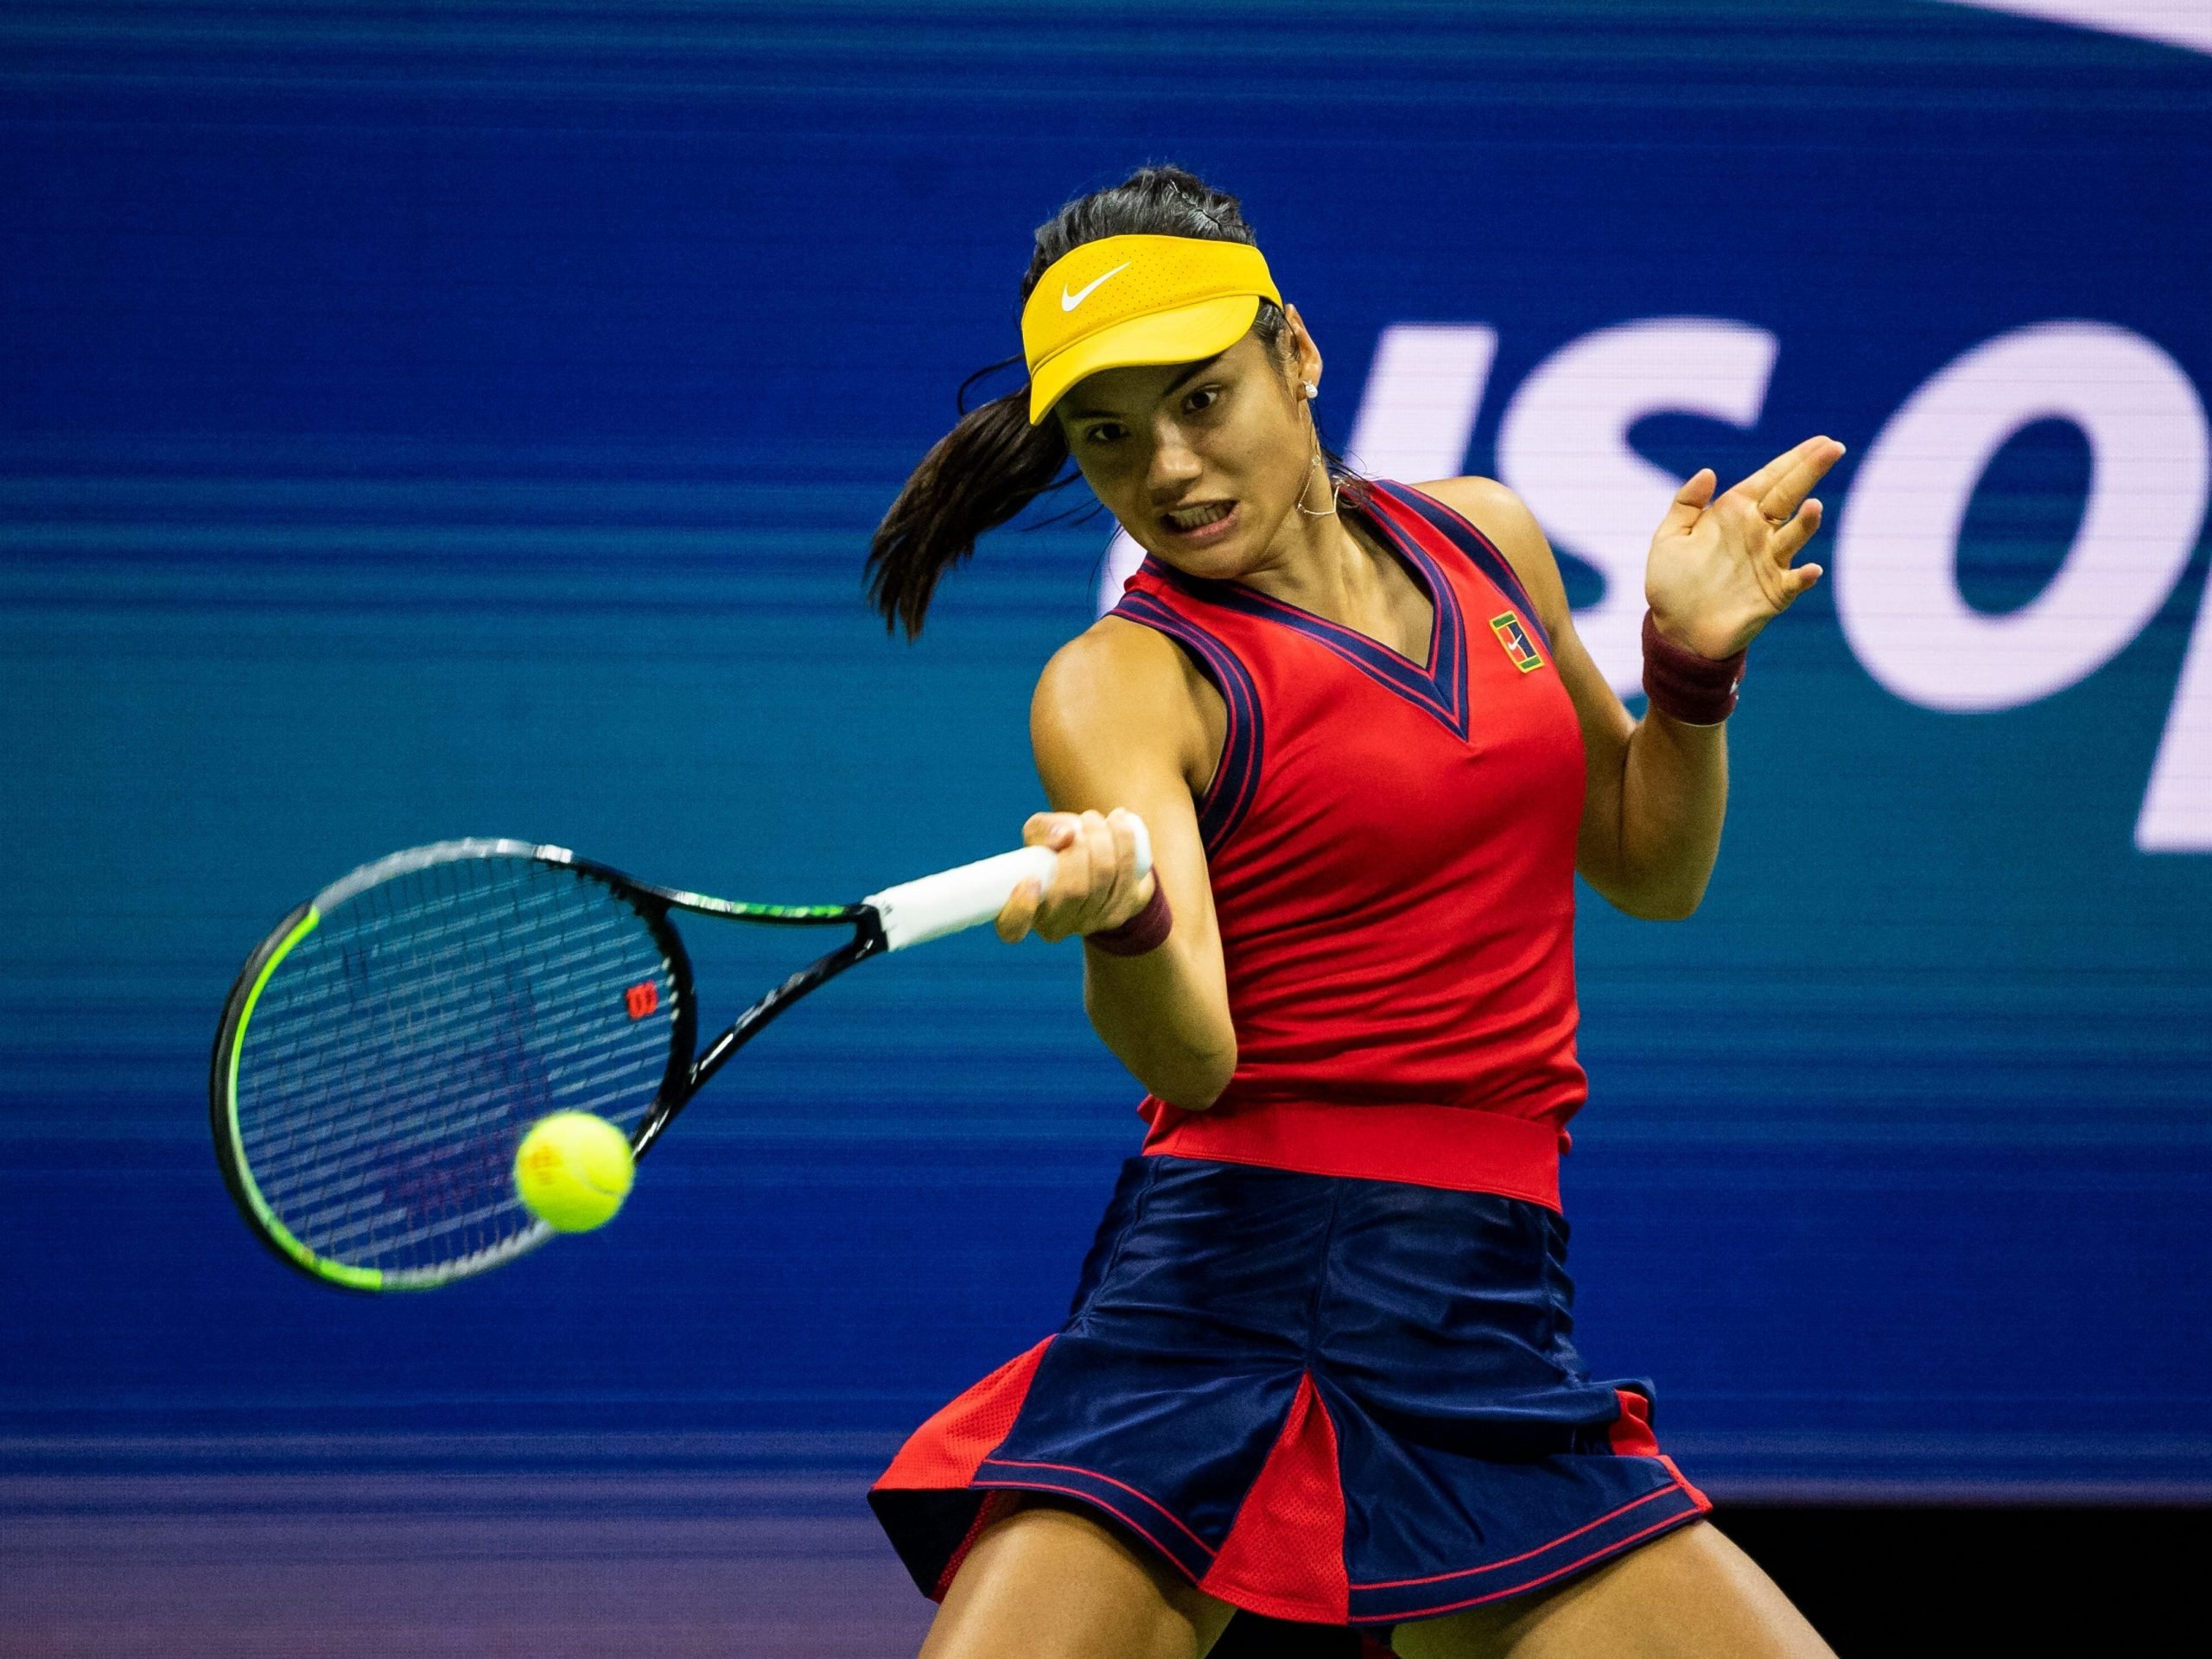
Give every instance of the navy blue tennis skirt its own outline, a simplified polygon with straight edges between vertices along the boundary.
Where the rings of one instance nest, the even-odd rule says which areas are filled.
[[[1652,1438],[1649,1385],[1591,1381],[1573,1347],[1565,1221],[1541,1205],[1498,1196],[1153,1154],[1126,1163],[1063,1329],[957,1397],[913,1434],[870,1494],[873,1508],[924,1593],[941,1598],[979,1532],[1027,1492],[1092,1505],[1147,1541],[1201,1589],[1236,1606],[1283,1619],[1379,1625],[1441,1615],[1547,1586],[1696,1518],[1710,1507]]]

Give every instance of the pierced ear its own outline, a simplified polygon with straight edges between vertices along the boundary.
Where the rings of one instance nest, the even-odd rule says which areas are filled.
[[[1295,305],[1285,305],[1282,315],[1289,319],[1289,353],[1294,361],[1300,356],[1300,344],[1315,357],[1309,374],[1320,375],[1320,344],[1307,328]],[[1306,380],[1300,373],[1300,381],[1315,388],[1304,396],[1313,399],[1320,391],[1319,380]]]

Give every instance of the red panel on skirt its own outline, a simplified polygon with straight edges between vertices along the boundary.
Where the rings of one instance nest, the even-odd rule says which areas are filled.
[[[876,1484],[882,1487],[925,1489],[965,1486],[975,1476],[979,1465],[1006,1438],[1016,1421],[1033,1377],[1051,1339],[1047,1338],[996,1370],[931,1416],[909,1439]]]
[[[1272,1617],[1309,1623],[1341,1624],[1347,1616],[1349,1586],[1343,1550],[1345,1510],[1334,1429],[1310,1375],[1302,1381],[1278,1439],[1200,1588],[1243,1607]]]

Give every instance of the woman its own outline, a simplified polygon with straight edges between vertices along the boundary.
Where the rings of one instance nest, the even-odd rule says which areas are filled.
[[[1820,522],[1809,490],[1842,448],[1815,437],[1717,499],[1709,469],[1685,484],[1656,536],[1647,576],[1647,718],[1633,721],[1577,641],[1555,563],[1535,520],[1508,489],[1479,477],[1407,486],[1354,479],[1330,464],[1313,420],[1323,359],[1294,308],[1284,306],[1234,199],[1165,167],[1072,203],[1039,231],[1022,313],[1029,386],[968,414],[915,471],[874,540],[872,592],[887,617],[918,630],[937,576],[1062,475],[1067,460],[1149,556],[1116,609],[1051,659],[1032,705],[1034,755],[1050,803],[1025,834],[1061,855],[1048,894],[1025,887],[999,918],[1004,938],[1084,937],[1087,1007],[1098,1034],[1148,1089],[1145,1152],[1126,1166],[1063,1330],[948,1405],[908,1441],[871,1500],[922,1589],[943,1601],[925,1659],[1185,1659],[1205,1652],[1236,1611],[1364,1627],[1410,1659],[1478,1655],[1822,1654],[1821,1642],[1756,1567],[1700,1518],[1710,1505],[1657,1449],[1645,1386],[1592,1382],[1573,1349],[1556,1161],[1582,1096],[1570,950],[1573,872],[1632,915],[1680,918],[1697,906],[1716,855],[1726,795],[1724,728],[1747,643],[1821,574],[1791,563]],[[1148,827],[1154,865],[1139,874],[1136,821]]]

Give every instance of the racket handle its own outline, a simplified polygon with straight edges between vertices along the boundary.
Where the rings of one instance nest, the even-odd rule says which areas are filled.
[[[1035,879],[1042,890],[1049,889],[1058,855],[1044,847],[1027,847],[887,888],[863,900],[878,912],[890,951],[925,943],[994,919],[1021,881]],[[1152,859],[1148,832],[1140,818],[1135,823],[1136,873],[1141,877],[1151,870]]]

